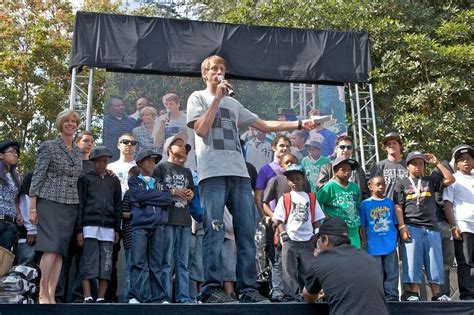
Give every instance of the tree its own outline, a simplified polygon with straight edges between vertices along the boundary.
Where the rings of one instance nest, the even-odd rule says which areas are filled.
[[[295,0],[290,3],[286,1],[232,0],[190,1],[188,10],[194,9],[200,19],[224,22],[259,25],[296,27],[320,29],[329,29],[337,31],[364,31],[370,34],[373,68],[371,79],[375,88],[375,103],[379,118],[380,134],[396,129],[404,136],[407,150],[418,149],[435,153],[445,158],[450,154],[450,149],[460,143],[474,143],[474,122],[472,93],[473,35],[473,11],[467,1],[430,1],[364,2],[352,0],[342,1]]]
[[[15,139],[29,148],[37,148],[41,142],[55,135],[54,121],[58,112],[65,107],[69,86],[69,79],[66,66],[70,47],[70,39],[73,18],[71,4],[65,0],[47,1],[18,1],[8,0],[3,2],[5,10],[1,25],[1,34],[2,56],[0,63],[1,82],[0,91],[0,139]],[[35,153],[31,150],[25,150],[21,160],[24,168],[29,169],[34,165]]]

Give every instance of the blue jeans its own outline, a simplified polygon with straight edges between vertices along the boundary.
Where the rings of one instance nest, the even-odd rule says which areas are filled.
[[[123,299],[126,303],[129,301],[130,281],[131,258],[131,249],[124,249],[125,261],[126,265],[125,267],[124,282],[123,295]],[[146,263],[145,269],[143,273],[143,277],[141,280],[141,287],[142,295],[144,295],[146,300],[151,300],[151,296],[150,287],[148,279],[149,268],[148,267],[148,260]]]
[[[172,303],[172,298],[173,286],[172,281],[173,261],[175,266],[176,292],[176,297],[175,299],[177,303],[192,303],[193,301],[189,293],[189,272],[188,267],[189,253],[191,238],[191,227],[180,226],[164,225],[163,228],[163,257],[161,267],[162,272],[161,276],[164,292],[164,300]]]
[[[17,228],[15,223],[5,220],[0,220],[0,246],[1,246],[11,251],[15,241],[17,233]]]
[[[423,265],[424,265],[429,283],[433,283],[442,285],[444,281],[443,262],[443,257],[441,245],[441,239],[440,232],[429,228],[410,225],[406,225],[412,238],[409,242],[403,242],[401,247],[403,256],[403,283],[409,283],[420,284],[421,282]]]
[[[24,265],[29,264],[34,262],[35,258],[35,254],[34,245],[32,246],[29,245],[25,242],[21,242],[23,243],[18,243],[16,250],[16,264],[19,265]]]
[[[237,291],[256,290],[256,251],[254,239],[255,209],[251,186],[249,178],[233,176],[221,176],[204,179],[199,184],[199,191],[201,198],[201,205],[203,209],[203,220],[204,230],[203,247],[204,285],[202,290],[203,294],[214,288],[223,288],[223,269],[220,263],[220,254],[224,239],[223,214],[226,205],[233,217],[233,222],[237,251],[237,264],[236,273],[237,283],[236,287]]]
[[[161,262],[162,238],[159,225],[155,228],[139,229],[133,229],[132,234],[131,261],[130,276],[130,289],[128,299],[134,298],[142,302],[152,302],[159,303],[163,301],[164,297],[164,291],[160,277],[161,273],[160,266]],[[151,297],[147,295],[143,287],[143,280],[148,278],[151,292]]]
[[[388,301],[399,301],[398,283],[399,281],[399,270],[397,250],[395,249],[392,253],[385,255],[373,256],[379,264],[382,275],[382,279],[384,279],[384,288],[385,296]]]

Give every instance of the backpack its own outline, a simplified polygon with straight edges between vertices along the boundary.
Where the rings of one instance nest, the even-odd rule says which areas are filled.
[[[284,223],[286,224],[291,210],[291,195],[289,192],[283,194],[283,202],[285,210],[285,219]],[[308,194],[310,201],[310,207],[312,223],[316,222],[315,221],[315,214],[316,198],[316,194],[313,192],[309,192]],[[274,237],[273,242],[274,242],[274,246],[278,246],[280,243],[280,241],[278,227],[275,227],[274,233]]]

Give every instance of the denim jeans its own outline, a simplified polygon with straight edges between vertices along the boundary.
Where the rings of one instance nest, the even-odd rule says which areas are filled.
[[[204,230],[203,247],[204,285],[202,290],[203,294],[214,288],[223,288],[223,275],[219,257],[224,239],[223,213],[225,204],[233,217],[233,224],[237,249],[237,264],[236,273],[237,283],[236,288],[238,292],[256,289],[256,251],[254,239],[255,207],[249,178],[233,176],[221,176],[204,179],[199,183],[199,190],[203,212],[203,220]]]
[[[189,272],[188,267],[189,253],[191,238],[191,227],[181,226],[163,225],[163,257],[161,267],[161,279],[164,291],[164,300],[172,303],[173,291],[172,275],[173,267],[173,261],[175,266],[176,292],[175,302],[179,303],[192,303],[193,301],[189,294]]]
[[[124,276],[123,299],[127,304],[129,300],[130,282],[131,256],[131,249],[125,249],[124,247],[125,263],[126,263]],[[148,267],[148,260],[146,263],[142,278],[140,287],[141,287],[142,294],[145,298],[146,301],[151,300],[151,296],[150,287],[148,279],[149,268]]]
[[[399,301],[399,293],[398,289],[399,279],[399,268],[397,250],[395,249],[392,253],[385,255],[373,256],[376,260],[379,265],[381,270],[384,287],[385,296],[388,301]]]
[[[272,289],[271,294],[272,298],[276,298],[281,297],[282,299],[284,295],[283,290],[283,282],[282,261],[281,256],[282,250],[280,246],[276,246],[278,247],[275,247],[275,257],[274,262],[272,266],[272,276],[271,280],[272,284]]]
[[[421,282],[423,266],[424,265],[427,277],[429,283],[434,283],[442,285],[444,281],[443,264],[440,232],[426,227],[407,225],[412,239],[408,242],[402,242],[403,272],[403,283],[411,283],[420,284]]]
[[[130,275],[130,289],[128,299],[134,298],[143,303],[148,302],[161,303],[164,298],[164,291],[160,277],[161,273],[160,266],[161,262],[162,238],[159,225],[155,228],[135,229],[132,232],[131,262]],[[151,296],[147,296],[145,290],[143,290],[143,279],[147,278],[150,286]]]
[[[282,245],[281,259],[282,263],[283,287],[283,292],[286,297],[294,298],[298,297],[300,285],[299,284],[299,276],[304,276],[308,274],[314,259],[314,242],[310,240],[308,241],[300,241],[286,240]]]
[[[1,246],[11,251],[15,241],[17,233],[17,228],[15,223],[5,220],[0,220],[0,246]]]
[[[35,262],[35,254],[34,245],[32,246],[28,245],[25,240],[25,242],[18,243],[16,250],[16,264],[19,265],[23,265],[30,264]]]

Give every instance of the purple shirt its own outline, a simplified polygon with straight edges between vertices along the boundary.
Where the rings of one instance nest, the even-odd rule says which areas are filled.
[[[267,164],[262,167],[258,173],[257,178],[256,185],[256,189],[263,190],[265,190],[266,187],[271,178],[281,175],[284,171],[279,164],[275,162],[270,162],[272,163]],[[275,200],[270,201],[270,206],[273,210],[275,206]]]

